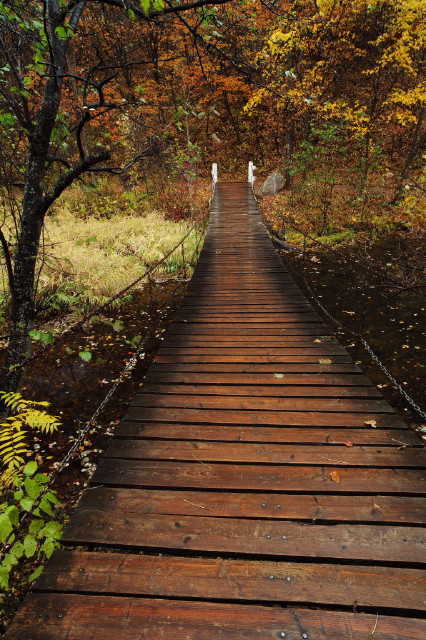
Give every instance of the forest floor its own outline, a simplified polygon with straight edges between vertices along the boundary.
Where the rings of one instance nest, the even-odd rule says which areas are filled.
[[[308,298],[312,299],[309,289],[332,316],[340,322],[344,328],[330,321],[314,301],[314,306],[335,331],[338,338],[350,352],[354,360],[379,388],[398,413],[414,427],[426,429],[425,421],[405,400],[372,359],[371,354],[360,344],[359,335],[369,344],[379,359],[411,398],[425,410],[424,397],[426,378],[426,308],[425,290],[426,286],[426,251],[425,234],[413,231],[398,231],[383,236],[374,241],[359,239],[346,244],[309,248],[304,251],[281,251],[284,261]]]

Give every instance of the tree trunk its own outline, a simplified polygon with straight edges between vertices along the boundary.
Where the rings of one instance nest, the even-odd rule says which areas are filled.
[[[40,108],[36,115],[34,125],[29,133],[29,146],[20,227],[14,259],[13,275],[12,310],[9,345],[5,362],[5,373],[7,377],[2,386],[4,390],[13,391],[18,389],[22,376],[22,364],[30,353],[30,342],[29,333],[34,317],[34,295],[36,263],[44,218],[47,208],[43,184],[45,178],[48,155],[52,130],[55,124],[61,98],[62,80],[65,66],[67,43],[57,37],[55,29],[60,26],[56,2],[49,0],[46,4],[49,21],[51,43],[50,48],[52,67],[56,70],[46,81]],[[82,6],[77,12],[76,17],[80,15]]]
[[[286,133],[285,154],[285,181],[284,188],[289,189],[292,183],[292,176],[290,171],[292,158],[294,150],[295,138],[295,129],[293,120],[290,120]]]
[[[27,167],[27,176],[22,208],[21,226],[14,258],[12,302],[12,312],[9,343],[5,365],[7,373],[13,371],[8,377],[3,385],[4,390],[13,391],[18,388],[22,375],[22,369],[19,365],[23,362],[30,352],[30,340],[29,335],[34,317],[34,289],[36,260],[40,243],[41,234],[45,211],[44,200],[40,185],[45,171],[45,160],[46,154],[31,151]]]

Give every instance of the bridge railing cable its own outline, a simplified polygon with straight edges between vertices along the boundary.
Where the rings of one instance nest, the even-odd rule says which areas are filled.
[[[89,432],[93,434],[93,429],[96,428],[96,420],[123,381],[134,368],[140,356],[145,350],[148,341],[153,332],[147,331],[145,336],[135,352],[130,356],[120,374],[90,417],[79,431],[77,436],[69,446],[59,463],[55,464],[48,476],[50,481],[45,484],[43,491],[36,497],[30,509],[24,512],[19,523],[5,540],[0,549],[0,564],[13,544],[15,539],[24,528],[28,520],[35,512],[43,498],[48,492],[58,477],[70,463],[75,454],[80,450]],[[176,251],[181,247],[183,263],[182,270],[186,278],[186,263],[193,264],[199,253],[204,233],[199,224],[193,226],[183,238],[160,260],[154,265],[145,271],[139,278],[94,311],[86,316],[60,335],[57,340],[62,339],[77,327],[83,324],[94,315],[99,313],[99,309],[104,309],[143,279],[149,277],[157,269]],[[186,261],[184,242],[196,227],[199,232],[191,258]],[[154,324],[155,319],[152,315],[150,323]],[[40,355],[38,351],[31,359]],[[51,342],[48,347],[52,346]]]
[[[95,307],[72,325],[62,332],[53,337],[51,342],[37,350],[32,354],[27,357],[0,378],[0,385],[10,377],[18,369],[22,369],[35,360],[39,358],[53,347],[60,343],[63,339],[88,322],[93,317],[102,313],[118,300],[124,296],[132,289],[140,283],[150,278],[154,272],[164,265],[169,258],[181,247],[181,252],[185,242],[191,234],[199,232],[196,243],[196,250],[198,251],[204,233],[204,229],[207,222],[207,217],[203,220],[192,225],[188,232],[181,238],[179,242],[170,249],[159,261],[147,268],[144,272],[128,285],[112,296],[105,302]]]
[[[422,419],[426,420],[426,412],[409,395],[377,355],[361,334],[349,328],[336,318],[331,313],[322,303],[314,293],[304,275],[296,272],[290,264],[286,261],[286,265],[296,278],[300,278],[308,294],[317,306],[332,323],[346,333],[356,338],[361,346],[368,352],[373,360],[391,384],[411,407]],[[374,268],[370,265],[364,263],[364,268],[374,274],[389,281],[394,286],[398,286],[398,282],[383,272],[383,270]],[[285,222],[303,236],[322,248],[325,245],[286,219]],[[335,254],[347,261],[347,257],[339,251],[332,247],[326,247],[331,249]],[[357,269],[359,269],[359,263],[357,263]]]

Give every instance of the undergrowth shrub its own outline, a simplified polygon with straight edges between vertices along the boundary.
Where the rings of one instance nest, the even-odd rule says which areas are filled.
[[[20,584],[34,580],[40,574],[45,560],[49,558],[58,544],[62,531],[62,525],[57,516],[59,504],[56,492],[49,487],[50,479],[47,474],[40,472],[38,462],[30,459],[33,454],[29,447],[28,436],[29,430],[36,430],[48,434],[58,430],[59,423],[57,418],[47,413],[46,409],[50,403],[25,400],[19,393],[10,393],[0,392],[2,403],[13,413],[0,423],[0,592],[6,593],[12,589],[17,590]],[[0,613],[3,601],[0,595]]]
[[[59,423],[57,417],[48,414],[45,408],[49,406],[49,402],[38,402],[26,400],[18,393],[8,392],[10,393],[0,392],[0,398],[4,405],[12,411],[12,415],[4,418],[0,425],[0,489],[5,486],[11,485],[21,474],[20,470],[24,463],[26,458],[31,455],[28,439],[28,429],[34,429],[44,433],[52,433],[58,429]]]
[[[55,511],[59,504],[56,491],[46,488],[49,482],[49,477],[43,473],[38,473],[38,464],[34,461],[30,461],[23,467],[22,472],[14,477],[12,487],[3,496],[0,505],[0,545],[2,546],[7,542],[9,546],[0,563],[0,590],[7,592],[12,588],[16,589],[20,583],[34,581],[40,574],[46,561],[52,554],[62,534],[62,524],[55,517]]]

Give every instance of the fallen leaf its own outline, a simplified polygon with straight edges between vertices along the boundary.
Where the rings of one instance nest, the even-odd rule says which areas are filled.
[[[284,377],[284,374],[280,373],[275,373],[274,376],[275,377],[280,379]]]
[[[316,339],[315,338],[314,343],[320,343],[323,342],[319,339]]]
[[[345,446],[349,447],[353,447],[354,445],[349,441],[345,441],[344,444]]]
[[[375,428],[377,427],[377,423],[376,420],[368,420],[370,421],[365,421],[365,423],[364,424],[372,427]]]
[[[338,483],[340,483],[340,476],[338,472],[337,471],[333,471],[329,473],[329,476],[332,481]]]
[[[319,361],[320,364],[331,364],[331,360],[329,359],[320,358]]]

